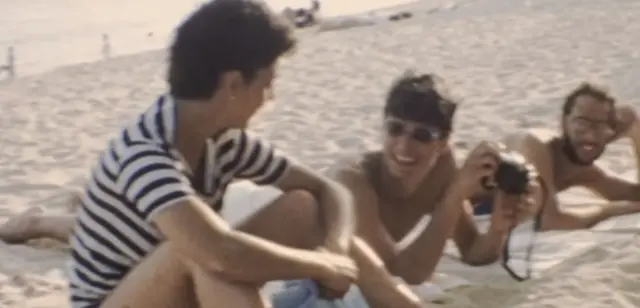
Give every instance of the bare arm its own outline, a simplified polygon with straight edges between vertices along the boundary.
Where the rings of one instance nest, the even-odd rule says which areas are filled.
[[[500,258],[510,231],[515,225],[525,219],[527,219],[538,213],[545,199],[545,190],[541,188],[540,180],[536,177],[530,184],[530,189],[526,196],[516,195],[509,195],[497,189],[492,192],[487,192],[484,188],[480,188],[483,194],[491,194],[490,200],[492,207],[491,220],[488,230],[484,233],[480,233],[475,222],[472,205],[466,204],[465,211],[458,223],[454,237],[454,239],[461,253],[462,261],[470,265],[486,265],[495,262]],[[511,210],[519,208],[519,211],[514,214]]]
[[[594,211],[583,213],[574,213],[560,209],[557,198],[557,190],[553,183],[553,158],[548,145],[532,134],[526,134],[512,139],[508,146],[524,155],[537,169],[546,192],[541,214],[541,230],[571,230],[591,228],[598,223],[612,217],[637,212],[639,207],[633,202],[621,201],[617,203],[604,205]],[[593,166],[585,173],[583,185],[611,200],[618,198],[623,194],[628,194],[631,190],[629,184],[615,178],[607,176],[598,166]]]
[[[640,125],[636,124],[632,126],[627,135],[631,141],[636,161],[636,165],[637,179],[635,183],[607,173],[597,166],[592,166],[585,175],[584,184],[585,187],[600,195],[604,198],[611,201],[636,201],[640,202],[640,142]]]
[[[220,217],[203,202],[196,197],[192,197],[171,206],[154,216],[153,221],[167,239],[182,253],[204,269],[222,275],[228,279],[237,281],[262,283],[272,280],[283,280],[308,278],[321,279],[323,269],[321,253],[290,248],[270,242],[248,234],[234,230]]]
[[[459,187],[455,184],[453,184],[458,182],[452,176],[443,190],[443,196],[432,215],[431,220],[426,228],[417,236],[416,240],[405,247],[397,248],[394,255],[389,261],[389,266],[392,272],[401,277],[410,284],[419,284],[430,279],[443,253],[447,239],[451,237],[458,220],[463,209],[463,204],[466,197]],[[455,175],[457,169],[454,159],[452,155],[448,155],[438,162],[441,174],[444,175],[451,174]]]
[[[485,265],[497,261],[500,257],[508,234],[508,230],[503,230],[496,228],[492,223],[486,233],[480,233],[474,220],[472,205],[465,204],[465,210],[457,224],[453,238],[460,252],[462,261],[467,264],[477,266]]]
[[[384,227],[379,219],[377,209],[377,198],[361,174],[347,166],[335,171],[333,176],[351,190],[354,197],[356,214],[358,219],[357,230],[358,237],[355,238],[351,247],[351,255],[359,267],[359,274],[357,284],[368,303],[372,307],[420,307],[420,300],[406,285],[394,277],[387,268],[383,260],[387,260],[394,255],[395,243]]]
[[[636,213],[640,212],[640,199],[639,195],[640,189],[637,184],[630,182],[613,175],[609,175],[599,167],[594,165],[584,175],[584,181],[583,185],[587,188],[611,202],[601,205],[590,211],[582,213],[574,213],[562,212],[552,209],[552,214],[555,214],[555,218],[551,220],[550,228],[557,229],[579,229],[590,228],[602,221],[613,217]]]
[[[389,307],[408,308],[412,308],[423,307],[419,298],[405,283],[394,278],[378,255],[361,239],[355,237],[352,247],[352,256],[356,262],[359,268],[359,274],[357,284],[361,291],[369,306],[373,308],[385,308]]]
[[[128,155],[123,155],[117,182],[117,186],[122,195],[146,221],[154,224],[165,237],[180,252],[207,270],[223,274],[230,279],[252,282],[263,282],[275,279],[291,279],[311,277],[322,278],[323,271],[322,254],[288,248],[233,230],[205,203],[198,198],[189,181],[177,167],[174,159],[163,149],[156,145],[144,144],[131,146]]]
[[[245,158],[237,171],[237,176],[248,179],[260,185],[273,185],[286,192],[287,191],[299,189],[308,191],[314,195],[319,202],[322,219],[326,230],[324,246],[331,251],[347,255],[354,229],[353,199],[350,192],[340,184],[300,164],[296,163],[277,153],[269,145],[249,136],[243,132],[237,138],[240,149],[240,155]]]
[[[640,122],[635,108],[630,105],[622,105],[616,107],[616,119],[614,129],[616,133],[612,138],[610,142],[626,137],[630,139],[636,162],[636,182],[636,186],[640,186]],[[636,199],[631,199],[635,201],[640,201]]]

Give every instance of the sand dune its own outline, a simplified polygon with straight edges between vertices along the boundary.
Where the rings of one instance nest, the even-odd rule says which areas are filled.
[[[390,81],[407,68],[436,72],[445,77],[456,94],[465,101],[456,119],[454,143],[460,154],[481,139],[494,139],[508,132],[529,127],[556,127],[561,99],[569,89],[585,79],[600,80],[612,85],[625,100],[638,105],[640,58],[640,2],[616,0],[605,1],[583,0],[552,1],[468,0],[441,10],[430,9],[436,4],[444,6],[445,2],[425,1],[406,6],[424,12],[402,23],[381,23],[373,26],[321,33],[306,33],[297,54],[284,61],[276,87],[276,102],[268,105],[254,121],[252,130],[274,142],[280,149],[321,171],[337,158],[378,146],[382,98]],[[164,51],[155,51],[106,61],[58,69],[42,75],[27,77],[0,86],[0,143],[0,215],[7,217],[33,205],[41,205],[53,212],[64,210],[64,189],[80,186],[96,156],[115,129],[149,104],[164,88]],[[468,287],[453,291],[450,307],[639,307],[640,241],[632,237],[626,237],[567,260],[543,277],[523,284],[508,283]],[[0,307],[65,307],[66,288],[63,269],[65,246],[42,243],[38,246],[0,246]],[[622,143],[609,147],[602,163],[613,172],[622,173],[635,168],[628,144]],[[564,194],[563,201],[592,199],[582,191]]]

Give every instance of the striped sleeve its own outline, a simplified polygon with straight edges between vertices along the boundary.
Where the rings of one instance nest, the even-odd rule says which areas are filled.
[[[239,167],[236,172],[236,177],[249,180],[259,185],[268,185],[276,183],[285,173],[290,164],[286,157],[277,153],[273,147],[257,138],[249,136],[244,130],[238,137],[240,139],[238,143],[245,145],[240,147],[237,154],[240,159]]]
[[[126,200],[135,206],[145,220],[151,221],[154,215],[167,208],[187,198],[196,195],[187,177],[178,169],[176,160],[172,158],[168,152],[159,146],[147,144],[131,145],[121,160],[121,166],[117,181],[117,185]]]

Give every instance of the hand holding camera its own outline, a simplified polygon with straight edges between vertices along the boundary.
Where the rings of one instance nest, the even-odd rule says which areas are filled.
[[[458,184],[467,197],[478,190],[478,184],[483,182],[493,177],[497,169],[499,161],[499,154],[504,148],[504,146],[500,144],[486,141],[483,141],[469,153],[463,165],[460,169],[457,178]]]
[[[467,178],[465,187],[474,187],[466,191],[470,194],[477,192],[480,187],[484,190],[493,193],[492,229],[496,231],[508,231],[522,221],[534,215],[536,208],[535,196],[538,188],[537,173],[534,167],[527,162],[526,158],[517,152],[507,150],[504,145],[493,143],[483,142],[473,150],[463,168],[460,175]]]
[[[537,175],[537,173],[532,165],[527,162],[526,158],[517,152],[507,150],[505,146],[499,143],[483,141],[470,153],[459,173],[459,179],[464,186],[466,192],[471,193],[477,190],[479,184],[484,190],[491,191],[498,189],[504,194],[516,196],[528,194],[532,185]]]
[[[509,151],[503,150],[498,152],[498,163],[495,172],[492,177],[485,177],[480,181],[483,188],[490,191],[496,188],[509,195],[521,195],[527,193],[529,185],[534,179],[536,175],[535,170],[526,160],[522,155],[514,151]]]

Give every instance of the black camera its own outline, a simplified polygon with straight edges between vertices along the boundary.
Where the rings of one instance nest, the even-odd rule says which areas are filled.
[[[485,189],[490,190],[497,188],[510,195],[520,195],[526,192],[532,177],[532,171],[530,166],[522,155],[514,151],[501,151],[499,154],[499,163],[494,176],[495,186],[489,185],[487,177],[483,179],[482,184]]]

